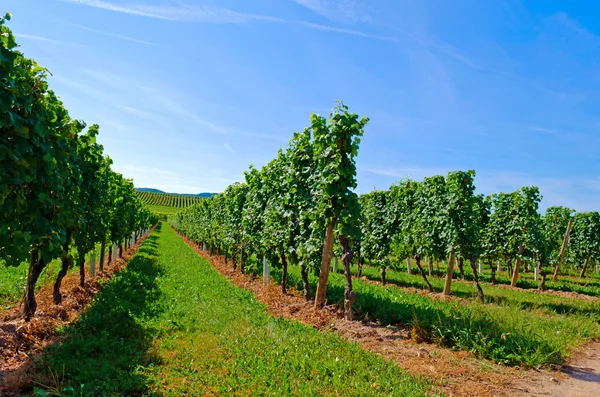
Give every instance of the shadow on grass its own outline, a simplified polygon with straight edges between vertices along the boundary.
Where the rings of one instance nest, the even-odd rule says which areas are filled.
[[[558,281],[546,280],[547,289],[566,292],[573,292],[585,295],[600,297],[600,289],[596,285],[594,280],[587,280],[580,282],[567,279],[563,281]],[[425,285],[421,278],[413,273],[413,277],[409,280],[397,277],[394,271],[388,271],[387,281],[404,287],[411,287],[421,289],[425,289]],[[539,282],[531,279],[522,278],[517,281],[517,287],[534,292],[538,291]],[[454,272],[454,281],[473,283],[473,274],[466,268],[463,279],[458,272]],[[375,281],[380,281],[380,276],[372,273],[372,268],[366,268],[362,274],[368,279]],[[471,293],[467,291],[459,291],[453,290],[452,295],[464,298],[470,298],[476,296],[475,292]],[[510,285],[511,279],[505,276],[496,276],[496,285]],[[445,272],[433,271],[434,277],[429,280],[445,278]],[[490,283],[490,276],[485,274],[479,276],[481,283]],[[441,292],[442,288],[434,285],[435,292]]]
[[[157,316],[162,310],[158,304],[161,294],[156,280],[163,272],[157,261],[158,236],[154,233],[144,241],[137,254],[129,262],[128,266],[103,288],[87,311],[74,323],[63,331],[65,337],[62,342],[49,346],[36,363],[36,383],[52,394],[71,395],[63,391],[65,387],[76,390],[73,395],[81,396],[122,395],[139,395],[147,389],[145,378],[137,372],[137,367],[150,365],[159,361],[151,352],[153,330],[144,327],[143,319]],[[160,231],[160,224],[156,230]]]
[[[590,316],[600,322],[600,314],[595,307],[583,308],[574,304],[570,304],[567,300],[563,303],[557,303],[541,302],[533,295],[527,298],[532,300],[519,299],[519,294],[523,293],[516,290],[516,295],[512,296],[485,295],[485,303],[497,305],[514,306],[527,310],[546,309],[555,313],[563,315],[585,315]],[[397,277],[394,273],[388,272],[387,283],[393,286],[426,290],[425,284],[420,276],[407,278]],[[477,297],[475,290],[473,286],[472,290],[464,289],[454,289],[451,294],[456,297],[468,299],[476,299]],[[381,278],[369,271],[364,271],[363,275],[367,280],[380,282]],[[440,293],[443,289],[438,285],[433,285],[434,291]],[[469,282],[467,274],[466,279],[462,282]]]
[[[437,302],[428,297],[391,290],[395,287],[384,287],[358,282],[354,284],[357,295],[354,309],[357,319],[372,321],[385,325],[393,325],[410,329],[414,338],[420,341],[430,341],[441,345],[471,352],[480,358],[487,358],[499,363],[514,365],[536,366],[558,364],[562,361],[564,353],[536,333],[521,329],[513,329],[508,325],[494,320],[484,313],[480,313],[477,309],[448,302]],[[343,305],[344,284],[331,279],[327,289],[327,299],[329,304]],[[300,277],[291,272],[288,276],[289,285],[301,290],[302,284]],[[273,269],[270,274],[276,282],[281,282],[281,270]],[[315,293],[315,283],[311,282],[310,288],[311,296]]]
[[[585,308],[570,304],[565,299],[565,303],[555,303],[535,301],[535,297],[530,301],[523,301],[518,299],[505,296],[492,296],[486,295],[485,299],[486,303],[510,306],[517,306],[523,309],[528,310],[545,309],[560,315],[580,315],[587,316],[600,323],[600,313],[596,307],[587,307]]]

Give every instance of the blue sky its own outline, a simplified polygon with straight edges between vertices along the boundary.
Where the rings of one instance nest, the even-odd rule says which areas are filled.
[[[328,114],[336,99],[342,99],[354,112],[371,117],[357,159],[359,192],[382,189],[405,177],[419,178],[458,169],[476,169],[478,191],[488,194],[499,191],[511,191],[525,185],[538,185],[544,196],[542,206],[565,205],[580,210],[600,210],[600,64],[600,2],[442,0],[412,1],[378,0],[2,0],[3,10],[14,14],[10,25],[24,53],[52,71],[51,85],[75,118],[102,125],[99,139],[115,163],[115,169],[134,180],[136,185],[178,192],[222,191],[231,182],[242,180],[248,164],[265,165],[296,131],[307,125],[311,112]]]

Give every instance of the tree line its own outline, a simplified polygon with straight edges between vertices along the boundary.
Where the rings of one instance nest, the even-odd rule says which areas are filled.
[[[53,91],[49,89],[47,79],[48,71],[21,53],[10,29],[4,24],[11,18],[8,13],[0,22],[0,205],[0,260],[7,266],[18,266],[25,261],[30,261],[23,307],[24,319],[29,320],[36,312],[35,289],[38,278],[46,266],[54,259],[61,258],[61,267],[54,286],[54,301],[57,305],[62,300],[60,289],[62,280],[71,266],[76,262],[80,270],[80,285],[85,283],[85,255],[100,244],[100,271],[104,268],[106,243],[114,242],[118,245],[120,255],[132,237],[139,237],[139,231],[148,228],[155,220],[137,196],[132,181],[111,170],[112,160],[103,153],[103,147],[95,141],[99,131],[98,125],[91,125],[88,129],[84,122],[70,117],[66,109]],[[108,262],[112,260],[113,255],[108,255]]]

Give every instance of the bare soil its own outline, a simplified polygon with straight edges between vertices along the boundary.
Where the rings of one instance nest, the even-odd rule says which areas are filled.
[[[282,294],[280,286],[272,281],[269,285],[264,285],[262,279],[234,271],[231,264],[225,264],[223,257],[210,255],[194,243],[184,238],[187,243],[234,284],[254,293],[259,300],[266,305],[269,314],[300,322],[326,332],[334,332],[349,342],[355,342],[363,348],[396,363],[399,367],[412,375],[424,377],[431,381],[435,388],[449,396],[554,396],[559,397],[600,396],[600,376],[598,372],[600,361],[600,343],[592,344],[577,354],[575,359],[561,370],[553,371],[548,370],[540,371],[506,367],[486,360],[478,359],[468,352],[454,351],[431,344],[419,343],[412,339],[410,329],[389,328],[368,322],[344,320],[342,311],[336,306],[327,306],[322,310],[314,310],[314,301],[306,301],[298,290],[288,287],[288,294]],[[416,289],[414,293],[425,293]],[[440,295],[437,299],[448,299]]]
[[[533,372],[529,378],[522,381],[520,387],[524,390],[514,395],[519,396],[570,397],[587,397],[600,396],[600,343],[595,343],[588,346],[573,357],[573,359],[566,363],[560,371],[547,371]]]

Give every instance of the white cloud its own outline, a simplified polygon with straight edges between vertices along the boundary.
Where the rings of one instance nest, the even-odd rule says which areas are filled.
[[[169,4],[159,5],[131,4],[123,6],[100,0],[61,0],[66,2],[123,13],[153,18],[177,21],[202,23],[225,24],[241,24],[253,21],[284,23],[296,23],[314,29],[340,33],[380,40],[395,41],[394,38],[375,35],[355,30],[335,27],[301,21],[292,21],[277,17],[248,13],[242,13],[224,8],[215,7],[204,5],[173,5]],[[85,27],[78,25],[79,27],[131,41],[147,44],[152,44],[145,41]],[[345,10],[341,2],[335,5],[335,9]],[[353,15],[350,11],[346,10],[343,15]]]
[[[587,39],[596,43],[600,42],[600,38],[577,22],[577,21],[571,18],[568,14],[564,13],[557,13],[550,18],[550,20],[558,23],[574,32],[579,35]]]
[[[306,22],[297,22],[300,24],[314,29],[346,34],[369,38],[384,41],[388,41],[397,42],[397,38],[374,35],[370,34],[359,31],[329,26],[317,24]]]
[[[334,20],[347,20],[357,22],[369,22],[371,19],[367,5],[359,0],[291,0],[294,2],[326,18]]]
[[[231,153],[235,153],[233,148],[232,148],[230,144],[226,143],[222,146],[224,146],[226,150],[227,150]]]
[[[112,3],[100,0],[63,0],[61,1],[72,3],[103,9],[111,11],[124,13],[154,18],[165,19],[169,19],[167,17],[143,11],[135,8],[135,5],[133,8],[120,6]]]
[[[123,6],[100,0],[63,0],[63,1],[107,10],[117,12],[153,18],[177,21],[193,22],[214,23],[218,24],[227,23],[245,23],[253,20],[257,20],[275,22],[283,22],[284,20],[279,18],[254,14],[236,12],[228,9],[203,5],[161,5],[131,4]]]
[[[562,132],[557,130],[545,127],[539,126],[528,126],[527,128],[531,131],[543,133],[548,134],[562,134]]]
[[[15,32],[14,34],[17,39],[23,39],[43,42],[46,43],[58,44],[65,45],[81,47],[87,47],[86,45],[64,41],[60,40],[52,39],[45,37],[34,35],[24,34]]]
[[[370,166],[364,167],[358,167],[358,171],[366,172],[368,173],[400,179],[406,179],[421,180],[426,177],[437,175],[445,175],[452,169],[441,167],[388,167]]]
[[[73,23],[65,23],[68,25],[76,27],[85,30],[93,32],[123,40],[146,45],[156,45],[150,42],[123,35],[118,34],[106,31],[96,29],[81,25]]]

